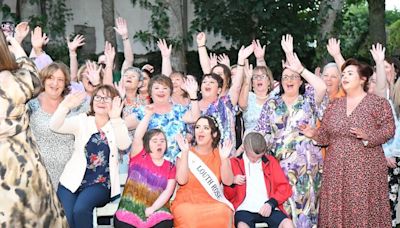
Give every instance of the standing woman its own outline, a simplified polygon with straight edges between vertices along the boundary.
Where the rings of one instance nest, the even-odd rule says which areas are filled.
[[[322,145],[329,145],[325,159],[323,179],[321,190],[321,200],[318,227],[391,227],[391,217],[387,189],[387,168],[382,146],[387,141],[394,135],[395,128],[393,116],[389,102],[385,99],[372,94],[367,94],[367,82],[373,71],[371,67],[354,59],[349,59],[342,65],[342,87],[346,93],[346,97],[340,98],[331,102],[324,115],[321,127],[317,131],[309,126],[302,127],[304,135],[312,138]]]
[[[33,62],[28,58],[19,43],[12,37],[5,38],[1,31],[0,36],[0,146],[0,193],[2,199],[0,205],[0,224],[5,227],[67,227],[65,216],[60,203],[51,184],[50,178],[42,162],[38,147],[29,128],[29,117],[26,102],[40,93],[40,82],[37,70]],[[8,44],[10,42],[10,51]]]
[[[96,88],[93,93],[90,104],[90,112],[71,117],[67,117],[68,112],[82,103],[86,95],[84,92],[68,95],[59,106],[53,115],[50,122],[50,127],[53,131],[64,134],[73,134],[75,137],[74,151],[61,176],[57,194],[66,212],[68,222],[71,228],[78,227],[93,227],[92,220],[93,208],[103,206],[109,202],[112,197],[120,194],[118,150],[125,150],[132,144],[128,134],[127,128],[120,116],[123,106],[117,90],[113,87],[108,85],[101,85]]]
[[[319,189],[321,181],[322,167],[322,159],[320,148],[313,145],[312,140],[301,134],[299,127],[303,124],[309,124],[315,126],[317,118],[322,117],[322,101],[325,95],[326,87],[322,79],[318,77],[304,67],[294,53],[286,48],[290,37],[285,37],[282,42],[282,46],[286,53],[287,61],[282,74],[279,94],[268,100],[264,106],[257,126],[255,130],[265,135],[267,142],[271,142],[273,146],[272,150],[274,154],[288,178],[292,188],[293,194],[284,205],[285,209],[292,218],[294,225],[299,228],[304,227],[316,227],[318,219]],[[304,85],[307,81],[309,85]]]
[[[264,66],[256,66],[253,71],[252,66],[245,66],[245,70],[244,70],[246,78],[242,86],[241,91],[238,102],[240,107],[243,111],[243,117],[245,130],[245,134],[252,131],[256,126],[261,113],[262,108],[265,102],[269,97],[269,93],[273,88],[273,80],[272,71],[268,67]]]
[[[233,215],[233,207],[229,201],[225,198],[221,188],[221,184],[230,185],[233,183],[233,175],[228,157],[233,147],[232,142],[225,142],[223,148],[219,143],[221,136],[216,119],[208,116],[201,116],[195,124],[195,146],[189,149],[189,144],[181,135],[177,139],[180,148],[182,152],[176,163],[177,167],[176,179],[179,185],[176,195],[171,208],[174,218],[174,227],[179,228],[190,227],[194,228],[211,227],[232,227]]]
[[[54,188],[56,191],[58,185],[59,179],[66,163],[70,159],[73,149],[74,139],[73,135],[61,134],[56,133],[50,130],[49,123],[52,116],[58,106],[69,92],[70,80],[69,69],[64,63],[54,62],[41,70],[39,74],[43,86],[41,92],[37,98],[30,100],[28,104],[30,113],[30,125],[33,134],[38,144],[43,161],[50,176]],[[68,114],[70,115],[78,114],[83,106],[82,104]]]

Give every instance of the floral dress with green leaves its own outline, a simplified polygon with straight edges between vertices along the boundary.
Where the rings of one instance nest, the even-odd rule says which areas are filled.
[[[288,178],[289,182],[292,186],[293,194],[284,205],[286,210],[291,217],[296,227],[316,227],[317,222],[319,198],[318,194],[320,186],[323,162],[320,147],[315,146],[311,140],[300,133],[299,126],[306,124],[315,125],[317,119],[322,117],[323,112],[326,106],[327,100],[324,100],[321,104],[317,105],[315,101],[314,90],[311,86],[307,85],[305,93],[299,96],[297,101],[290,108],[286,105],[281,96],[276,95],[268,100],[264,105],[255,130],[264,134],[267,141],[272,144],[272,152],[279,161],[281,166]]]

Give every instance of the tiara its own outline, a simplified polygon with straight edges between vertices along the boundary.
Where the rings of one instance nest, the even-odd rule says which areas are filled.
[[[219,129],[219,125],[217,120],[214,116],[210,115],[206,116],[209,117],[211,119],[212,119],[213,122],[218,129]]]

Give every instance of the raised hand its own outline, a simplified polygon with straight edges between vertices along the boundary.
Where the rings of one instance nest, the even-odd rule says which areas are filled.
[[[211,53],[211,51],[209,55],[210,62],[210,66],[211,68],[217,65],[218,64],[217,55],[215,53]]]
[[[221,143],[219,146],[219,150],[220,158],[223,159],[228,159],[228,157],[229,157],[232,150],[233,150],[234,146],[231,140],[225,140],[222,146],[221,147]]]
[[[185,137],[180,134],[177,134],[175,138],[178,145],[182,153],[183,152],[188,152],[190,147],[189,144],[189,143]]]
[[[250,82],[252,78],[253,74],[253,65],[248,63],[250,62],[247,59],[245,62],[245,65],[243,69],[245,76],[247,81]]]
[[[373,43],[371,50],[370,48],[370,52],[375,62],[375,63],[382,62],[384,61],[385,57],[385,47],[382,46],[382,44],[378,43],[375,46]]]
[[[288,62],[284,63],[284,68],[287,68],[299,74],[305,69],[303,65],[301,63],[296,53],[288,53],[287,56],[287,61]]]
[[[36,50],[40,49],[41,50],[43,46],[47,44],[49,41],[49,39],[45,33],[42,33],[42,28],[38,26],[36,27],[35,27],[34,31],[31,32],[31,41],[32,47]]]
[[[218,55],[217,60],[217,61],[219,64],[223,64],[229,67],[230,67],[230,61],[229,56],[224,53],[220,55]]]
[[[197,36],[196,39],[198,47],[203,46],[205,46],[206,42],[206,36],[204,32],[200,32]]]
[[[115,49],[110,42],[106,41],[105,43],[104,54],[105,54],[107,63],[105,63],[111,66],[111,67],[113,66],[116,53]]]
[[[125,86],[123,80],[122,80],[118,83],[119,82],[114,82],[114,87],[118,90],[119,94],[122,99],[127,98],[125,97],[126,95],[126,91]]]
[[[254,40],[253,39],[252,44],[254,48],[254,54],[257,59],[264,59],[266,47],[266,45],[263,46],[261,45],[259,40],[257,39],[258,40]]]
[[[150,72],[151,73],[155,72],[154,71],[154,67],[153,66],[149,64],[145,64],[142,68],[143,71],[144,69]]]
[[[75,92],[77,93],[68,94],[64,99],[61,104],[71,110],[72,109],[77,107],[81,104],[82,104],[86,97],[86,92]]]
[[[14,36],[18,43],[19,41],[20,45],[24,39],[28,34],[30,30],[30,28],[28,22],[20,22],[15,28],[15,36]]]
[[[333,57],[335,57],[339,55],[341,55],[340,44],[340,40],[338,40],[334,38],[330,38],[328,41],[327,48],[328,53]]]
[[[189,95],[191,99],[193,99],[197,98],[198,87],[198,83],[192,78],[187,78],[183,84],[181,88],[186,91]]]
[[[238,56],[238,64],[243,64],[245,60],[246,59],[252,54],[254,50],[254,46],[252,44],[246,47],[242,46],[239,51]]]
[[[394,157],[386,157],[387,165],[388,167],[393,168],[397,168],[396,158]]]
[[[93,86],[96,86],[100,84],[100,71],[102,70],[101,66],[99,66],[94,62],[88,61],[86,62],[87,72],[87,76],[90,82]]]
[[[67,38],[67,40],[68,48],[70,52],[76,52],[77,48],[82,46],[85,45],[85,39],[83,35],[78,34],[78,36],[77,34],[71,42],[69,38]]]
[[[162,57],[165,58],[170,58],[172,50],[172,46],[170,43],[169,47],[165,39],[160,39],[157,41],[157,45],[161,52]]]
[[[112,102],[112,106],[109,112],[108,113],[110,119],[113,119],[121,117],[121,113],[124,106],[124,102],[122,102],[122,100],[119,96],[115,96],[117,97],[114,97]]]
[[[282,48],[286,54],[289,53],[293,53],[293,37],[289,34],[285,34],[287,35],[282,36],[281,45]]]
[[[119,34],[122,38],[123,39],[128,39],[129,37],[127,23],[125,19],[121,17],[117,17],[119,18],[116,18],[115,23],[116,27],[114,27],[114,29],[118,35]]]

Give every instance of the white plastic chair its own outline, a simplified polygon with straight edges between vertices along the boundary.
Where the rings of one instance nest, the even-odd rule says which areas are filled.
[[[100,217],[113,217],[118,208],[119,202],[121,197],[119,197],[113,201],[109,202],[109,203],[102,207],[98,207],[94,208],[93,213],[93,227],[96,228],[104,227],[102,228],[109,227],[113,227],[113,219],[111,219],[111,226],[109,225],[98,225],[97,222],[97,218]],[[128,174],[126,173],[120,173],[119,175],[121,190],[121,196],[125,185]]]

